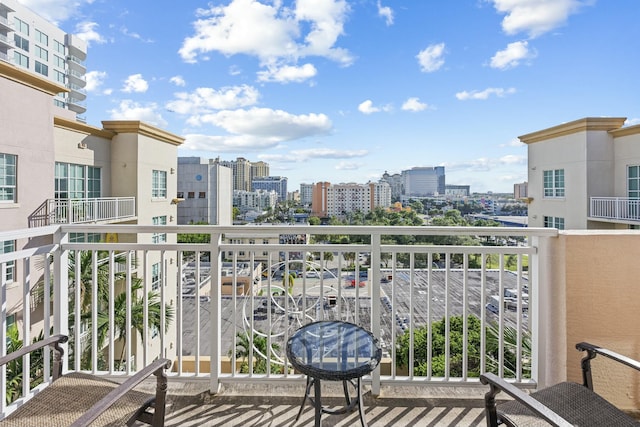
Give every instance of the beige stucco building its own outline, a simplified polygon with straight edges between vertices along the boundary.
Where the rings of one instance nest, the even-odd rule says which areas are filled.
[[[623,127],[626,117],[598,118],[588,117],[521,136],[520,140],[528,146],[528,223],[530,227],[552,227],[577,230],[590,229],[620,229],[637,228],[640,224],[640,125]]]
[[[177,190],[177,150],[184,138],[138,121],[104,121],[101,128],[78,122],[73,112],[56,106],[53,101],[55,94],[66,91],[65,87],[0,60],[0,93],[4,94],[0,107],[0,230],[7,231],[67,223],[95,224],[118,223],[153,225],[175,225],[177,218],[177,205],[174,201]],[[151,290],[158,291],[163,287],[168,305],[176,305],[176,274],[177,260],[161,260],[158,255],[146,257],[135,255],[141,261],[136,267],[138,277],[147,279]],[[3,279],[8,283],[6,300],[8,323],[16,323],[22,331],[23,324],[31,324],[31,336],[36,336],[42,328],[42,309],[33,298],[30,319],[23,321],[18,301],[22,301],[21,289],[10,285],[25,273],[23,265],[8,264]],[[69,241],[128,241],[140,243],[176,242],[176,235],[169,233],[140,233],[115,236],[73,233]],[[0,241],[1,253],[19,250],[36,243],[26,240]],[[152,353],[159,350],[158,339],[146,343]],[[41,271],[29,271],[34,288]]]

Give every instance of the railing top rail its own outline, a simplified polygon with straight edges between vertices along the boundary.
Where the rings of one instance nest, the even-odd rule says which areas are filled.
[[[159,233],[220,234],[228,235],[232,237],[253,236],[264,236],[276,234],[309,234],[313,235],[334,234],[363,235],[469,235],[492,236],[541,236],[554,237],[558,235],[558,230],[551,228],[503,227],[459,227],[407,226],[349,226],[271,225],[228,226],[208,225],[135,225],[124,224],[120,225],[73,225],[72,230],[69,225],[61,225],[63,232],[111,232],[134,233]]]

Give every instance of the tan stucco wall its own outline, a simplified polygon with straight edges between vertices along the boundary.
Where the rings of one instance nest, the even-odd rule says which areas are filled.
[[[586,341],[618,352],[640,361],[640,231],[608,231],[606,235],[596,231],[561,232],[558,244],[564,248],[565,268],[564,276],[558,275],[564,283],[556,283],[560,287],[566,284],[566,341],[567,379],[581,383],[580,359],[582,355],[574,347],[577,342]],[[640,409],[640,374],[599,357],[594,364],[594,388],[617,406],[626,409]]]

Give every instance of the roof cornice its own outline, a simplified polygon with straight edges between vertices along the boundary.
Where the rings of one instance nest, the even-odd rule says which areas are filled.
[[[80,122],[74,120],[70,120],[59,116],[54,116],[54,126],[58,128],[62,128],[82,133],[89,135],[110,139],[115,136],[115,132],[103,129]]]
[[[632,135],[636,134],[640,134],[640,125],[635,125],[633,126],[629,126],[614,130],[610,131],[611,135],[614,137],[620,137]]]
[[[70,91],[66,87],[20,68],[10,63],[0,61],[0,76],[53,96],[59,93]]]
[[[184,142],[185,138],[176,135],[156,127],[140,121],[128,121],[117,120],[115,121],[102,121],[103,128],[117,133],[134,133],[146,136],[166,142],[175,145],[180,145]]]
[[[526,144],[534,143],[572,134],[580,132],[593,131],[613,131],[622,127],[627,118],[613,117],[589,117],[566,123],[518,137],[520,141]]]

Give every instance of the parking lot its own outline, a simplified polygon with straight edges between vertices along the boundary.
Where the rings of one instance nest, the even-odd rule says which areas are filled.
[[[292,294],[284,293],[282,281],[272,279],[270,287],[263,280],[263,290],[253,297],[236,297],[234,310],[234,299],[228,295],[222,298],[221,330],[224,355],[232,347],[234,335],[252,329],[269,336],[280,352],[284,352],[284,338],[310,320],[323,319],[339,319],[370,325],[371,303],[369,297],[371,284],[367,279],[364,287],[351,287],[348,272],[339,281],[335,274],[325,274],[323,278],[311,277],[295,279]],[[470,270],[465,277],[462,270],[446,270],[432,269],[430,286],[428,271],[415,270],[412,280],[408,271],[398,270],[392,281],[381,284],[381,342],[384,352],[388,354],[390,350],[392,331],[398,336],[408,329],[412,312],[415,328],[450,316],[462,315],[464,305],[468,313],[479,317],[484,310],[487,321],[499,320],[498,314],[485,309],[492,296],[499,296],[500,276],[498,271],[486,271],[484,281],[484,302],[481,298],[482,288],[482,277],[480,271]],[[194,298],[183,298],[183,336],[185,355],[195,354],[195,312],[196,302]],[[200,328],[201,334],[200,355],[210,354],[210,303],[203,299],[200,303]],[[516,305],[512,303],[509,309],[505,309],[503,314],[506,325],[516,325],[518,313],[514,309]],[[502,285],[505,290],[517,288],[517,275],[503,272]],[[528,320],[525,311],[520,319],[525,328]],[[271,291],[272,297],[268,299],[266,289]],[[526,279],[521,279],[523,287],[527,285]],[[303,290],[307,297],[302,298]]]

